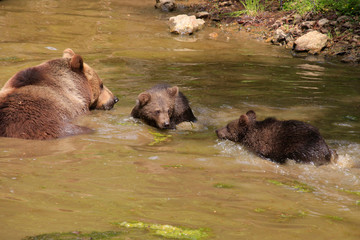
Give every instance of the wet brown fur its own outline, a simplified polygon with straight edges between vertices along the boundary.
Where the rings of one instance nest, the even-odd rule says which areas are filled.
[[[44,140],[91,132],[90,129],[72,124],[71,121],[78,116],[87,113],[90,109],[110,109],[118,101],[108,89],[102,86],[102,81],[97,75],[94,70],[84,63],[82,57],[77,55],[70,49],[66,49],[62,58],[51,60],[37,66],[19,72],[9,79],[0,92],[0,137],[9,137]]]
[[[329,163],[331,159],[336,153],[331,151],[320,134],[318,129],[304,122],[293,120],[283,121],[279,121],[274,118],[268,118],[262,121],[256,121],[256,115],[254,111],[248,111],[245,115],[241,115],[240,118],[229,123],[226,127],[216,130],[217,136],[222,139],[226,139],[240,143],[257,154],[263,157],[279,163],[284,163],[288,159],[292,159],[298,162],[309,163],[311,162],[317,165]]]
[[[131,113],[132,117],[141,119],[149,125],[162,129],[175,129],[177,124],[186,121],[196,121],[196,117],[194,116],[187,99],[179,90],[177,86],[172,87],[166,84],[159,84],[146,91],[139,94],[136,104]]]

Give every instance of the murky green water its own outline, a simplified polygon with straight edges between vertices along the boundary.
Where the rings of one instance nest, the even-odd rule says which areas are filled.
[[[2,0],[0,6],[0,86],[20,70],[60,56],[65,48],[69,47],[83,56],[88,64],[95,68],[106,84],[121,100],[112,111],[95,111],[79,120],[80,123],[95,129],[97,133],[44,142],[0,138],[0,239],[16,239],[44,233],[80,231],[84,232],[118,230],[125,231],[120,239],[160,239],[144,230],[119,229],[111,222],[137,221],[195,228],[208,228],[211,239],[359,239],[360,205],[360,68],[322,61],[294,58],[285,50],[248,39],[245,35],[234,36],[209,27],[191,37],[181,38],[168,33],[166,20],[171,14],[160,13],[153,8],[154,0],[130,1],[50,1]],[[318,127],[330,146],[339,152],[339,164],[319,167],[297,164],[278,165],[257,157],[231,142],[217,140],[213,131],[250,109],[256,110],[259,120],[272,115],[282,119],[296,119],[308,122]],[[170,137],[157,143],[153,133],[158,131],[129,118],[138,93],[160,82],[178,85],[188,98],[202,128],[192,131],[181,129],[166,132]],[[207,35],[214,31],[219,31],[219,39],[211,40]]]

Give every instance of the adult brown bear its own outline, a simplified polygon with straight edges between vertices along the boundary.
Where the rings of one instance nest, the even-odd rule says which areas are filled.
[[[106,110],[111,109],[118,100],[109,89],[104,86],[102,81],[93,69],[83,62],[82,57],[76,54],[70,49],[66,49],[63,53],[63,57],[58,59],[51,60],[34,67],[29,68],[19,72],[8,80],[0,92],[0,137],[8,137],[44,140],[91,132],[89,128],[78,126],[71,123],[72,120],[78,116],[88,113],[90,109],[101,109]]]
[[[337,155],[335,151],[329,149],[323,138],[315,127],[303,122],[294,120],[280,121],[273,118],[268,118],[262,121],[256,121],[256,115],[254,111],[250,110],[245,115],[241,115],[239,119],[234,120],[221,129],[216,130],[217,136],[222,139],[227,139],[235,142],[239,142],[250,150],[263,157],[279,163],[285,163],[287,159],[292,159],[297,162],[310,163],[317,165],[327,164],[331,161],[336,161]]]

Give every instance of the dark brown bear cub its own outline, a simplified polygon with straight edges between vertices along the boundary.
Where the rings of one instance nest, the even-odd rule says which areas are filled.
[[[186,121],[196,121],[196,118],[193,113],[190,107],[187,99],[179,90],[177,86],[172,87],[166,84],[159,84],[146,91],[139,94],[136,104],[131,113],[132,117],[141,119],[147,124],[156,127],[160,129],[175,129],[177,124]]]
[[[241,115],[240,118],[229,123],[226,127],[216,130],[217,136],[222,139],[227,139],[235,142],[239,142],[250,150],[263,157],[279,163],[284,163],[288,159],[292,159],[298,162],[308,163],[312,162],[316,165],[326,164],[330,162],[332,154],[317,128],[303,122],[294,120],[283,121],[279,121],[274,118],[268,118],[262,121],[256,121],[256,115],[254,111],[248,111],[245,115]]]

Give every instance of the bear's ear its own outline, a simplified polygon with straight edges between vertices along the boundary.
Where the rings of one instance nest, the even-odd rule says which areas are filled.
[[[249,110],[246,114],[246,115],[249,119],[251,121],[255,121],[256,119],[256,114],[253,110]]]
[[[242,127],[248,125],[249,123],[249,119],[247,115],[241,115],[238,122],[238,125]]]
[[[81,56],[76,54],[72,56],[70,63],[71,69],[74,71],[82,71],[83,69],[83,60]]]
[[[167,90],[168,94],[172,97],[178,96],[177,95],[179,91],[178,87],[177,86],[173,86],[175,87],[169,88]]]
[[[140,94],[139,93],[138,99],[138,103],[139,101],[140,106],[144,106],[145,105],[150,101],[151,97],[151,95],[149,93],[145,92]]]
[[[66,48],[63,52],[63,58],[70,58],[74,56],[75,54],[73,50],[69,48],[67,50]]]

